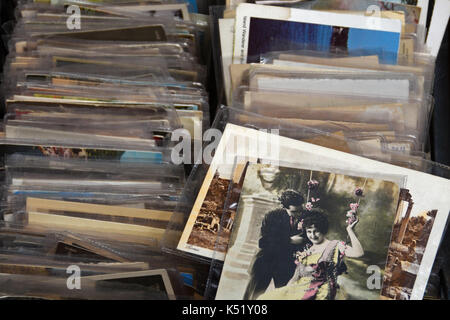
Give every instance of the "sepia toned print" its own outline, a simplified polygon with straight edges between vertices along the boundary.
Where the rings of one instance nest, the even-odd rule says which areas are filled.
[[[225,219],[225,215],[230,217],[235,215],[230,212],[224,212],[224,204],[229,185],[231,180],[221,179],[217,174],[213,179],[210,187],[201,208],[189,238],[187,244],[214,250],[216,239],[219,232],[221,218]],[[229,229],[225,228],[221,233],[221,235],[225,233],[229,234]]]
[[[409,300],[419,269],[438,210],[427,210],[419,212],[413,211],[414,207],[413,197],[407,189],[401,189],[397,211],[397,215],[393,229],[392,240],[388,255],[388,260],[382,293],[384,297],[392,299]]]
[[[236,202],[239,198],[242,186],[246,168],[246,162],[238,163],[231,169],[230,165],[220,166],[210,183],[205,197],[202,203],[195,220],[191,228],[185,247],[200,254],[221,260],[217,253],[223,254],[226,252],[236,213]],[[230,193],[229,197],[226,196]]]
[[[303,300],[336,299],[380,299],[382,273],[385,267],[398,198],[399,188],[394,182],[323,172],[254,164],[248,167],[240,199],[229,248],[225,261],[216,299],[290,299]],[[370,281],[368,271],[375,266],[379,271],[378,285]],[[274,171],[274,180],[261,182],[261,171]]]

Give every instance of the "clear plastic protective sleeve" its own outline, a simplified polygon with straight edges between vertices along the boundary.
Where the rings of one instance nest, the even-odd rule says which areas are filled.
[[[85,189],[98,189],[97,193],[106,192],[127,194],[127,186],[129,187],[128,194],[140,195],[144,200],[146,195],[159,195],[171,193],[175,195],[183,188],[185,179],[184,169],[180,166],[169,164],[156,164],[140,162],[123,162],[119,160],[106,159],[57,158],[40,155],[16,152],[5,156],[5,185],[15,184],[16,187],[35,186],[46,186],[60,188],[64,185],[64,179],[69,185],[67,192],[70,188],[74,188],[78,185],[69,180],[79,180],[80,186]],[[105,189],[98,188],[102,185],[106,186]],[[92,184],[88,184],[89,180],[92,180]]]
[[[68,140],[61,141],[53,143],[49,140],[16,138],[7,139],[1,136],[0,146],[6,150],[15,150],[16,148],[29,150],[30,152],[48,155],[54,155],[64,157],[65,152],[72,157],[89,158],[93,158],[102,157],[116,159],[123,161],[133,162],[148,161],[159,164],[164,163],[171,163],[172,147],[157,147],[146,144],[138,143],[140,144],[121,143],[117,141],[103,141],[75,142]],[[3,127],[1,132],[5,132]]]
[[[136,299],[196,299],[204,289],[208,268],[189,261],[169,257],[161,253],[160,242],[178,199],[180,191],[184,184],[184,170],[181,166],[155,164],[139,162],[123,162],[109,159],[69,159],[34,155],[21,151],[6,155],[5,164],[6,174],[2,192],[0,234],[2,240],[0,266],[2,272],[9,273],[11,281],[2,286],[1,295],[8,297],[27,297],[53,299],[60,294],[60,298],[97,299],[127,298],[126,293]],[[64,273],[70,265],[80,266],[82,276],[111,274],[111,283],[106,291],[102,288],[88,286],[74,295],[67,294],[67,277]],[[176,270],[174,279],[164,281],[164,288],[172,288],[167,292],[152,292],[142,282],[147,276],[150,283],[159,283],[161,270],[155,273],[155,269]],[[141,183],[153,185],[153,190],[132,187]],[[113,281],[122,278],[130,282],[129,286]],[[87,190],[100,185],[103,178],[104,186],[97,191]],[[47,284],[39,288],[38,284],[43,281]],[[96,280],[110,280],[104,277]],[[86,185],[87,179],[92,181]]]
[[[335,94],[307,92],[300,89],[292,92],[281,89],[252,89],[243,86],[234,90],[233,106],[251,112],[267,117],[273,117],[315,128],[332,133],[340,132],[349,137],[360,140],[371,140],[378,136],[386,147],[401,150],[407,153],[421,152],[428,153],[428,134],[433,101],[431,96],[424,100],[412,99],[405,100],[388,98],[360,97]]]
[[[94,47],[97,50],[101,50],[102,46],[99,47],[94,44],[100,40],[104,40],[103,46],[104,48],[106,42],[110,42],[112,46],[118,46],[118,44],[113,42],[113,40],[118,40],[127,45],[120,47],[121,52],[128,49],[132,44],[139,48],[143,48],[147,54],[141,58],[149,57],[148,53],[149,47],[153,44],[153,52],[156,47],[163,39],[159,39],[159,41],[148,39],[141,39],[152,41],[145,43],[140,41],[134,41],[130,38],[122,39],[109,39],[107,35],[115,32],[110,28],[114,27],[114,30],[121,30],[121,29],[127,31],[125,27],[129,24],[130,19],[111,18],[113,19],[117,19],[117,23],[113,21],[97,23],[92,25],[93,30],[98,30],[95,32],[101,32],[101,27],[104,26],[105,30],[103,34],[99,35],[97,41],[95,35],[93,38],[89,38],[90,31],[89,33],[90,24],[84,25],[82,33],[78,32],[68,32],[64,22],[60,28],[64,31],[57,35],[53,34],[50,39],[48,36],[49,28],[56,25],[47,23],[37,24],[34,28],[41,29],[47,32],[47,34],[37,35],[37,40],[31,41],[29,40],[29,31],[26,27],[26,19],[22,19],[15,31],[15,42],[11,44],[12,49],[16,51],[16,53],[27,54],[29,51],[39,47],[39,43],[46,42],[54,45],[56,44],[61,46],[61,42],[65,42],[70,46],[61,48],[62,52],[64,52],[75,55],[78,51],[80,55],[79,47],[73,48],[70,50],[71,45],[74,41],[74,39],[70,40],[71,34],[86,34],[87,41],[83,46],[90,48]],[[151,30],[157,31],[157,21],[169,25],[173,34],[171,41],[177,43],[184,43],[184,48],[186,48],[186,44],[191,42],[189,45],[191,49],[199,45],[199,43],[203,45],[207,38],[204,33],[208,25],[203,25],[199,22],[176,22],[171,19],[152,18],[152,23],[156,24],[152,29],[152,25],[146,26],[148,19],[140,20],[134,19],[132,25],[136,27],[146,28],[151,29],[147,33],[151,35]],[[176,70],[180,68],[180,63],[184,60],[179,57],[180,53],[184,58],[185,61],[191,54],[202,53],[197,50],[190,52],[179,52],[177,59],[170,62],[170,60],[176,56],[170,51],[166,51],[170,49],[166,44],[165,51],[159,53],[166,57],[175,69],[170,71],[177,76]],[[185,63],[181,66],[187,70],[193,67],[200,68],[200,72],[199,79],[204,77],[205,70],[202,71],[199,65],[191,63],[187,60],[188,63]],[[116,56],[117,58],[121,54],[116,50],[112,56],[110,53],[109,57]],[[40,51],[41,53],[56,54],[55,50],[50,51]],[[149,65],[149,63],[143,60],[139,65]],[[198,56],[199,60],[205,61],[202,57]],[[83,57],[86,57],[86,52],[83,51]],[[192,42],[189,35],[192,35]],[[185,33],[185,36],[184,36],[180,33]],[[137,53],[140,51],[135,51],[135,55]],[[139,63],[139,61],[135,61],[135,63]],[[107,53],[108,49],[104,51]],[[66,21],[65,16],[64,21]]]
[[[185,168],[172,162],[175,143],[172,139],[178,129],[184,128],[192,133],[202,132],[209,127],[209,104],[206,66],[210,58],[209,21],[202,15],[185,15],[185,21],[166,15],[143,13],[124,10],[118,4],[125,1],[92,2],[88,1],[73,1],[82,11],[81,29],[67,27],[68,1],[36,3],[22,1],[17,6],[15,31],[3,40],[10,52],[5,65],[3,88],[6,95],[5,117],[0,130],[1,165],[0,176],[2,180],[0,207],[0,269],[2,273],[0,294],[1,298],[66,299],[199,299],[204,291],[209,269],[209,265],[167,255],[161,251],[161,241],[185,183]],[[80,266],[82,291],[67,291],[67,268],[74,265]],[[182,2],[168,0],[163,2],[178,8],[185,8]]]
[[[254,293],[255,283],[253,279],[258,271],[256,266],[263,255],[262,238],[268,237],[266,228],[263,236],[263,227],[261,227],[261,211],[264,205],[262,201],[263,195],[256,192],[249,187],[251,184],[254,190],[259,180],[264,181],[264,169],[269,174],[272,168],[281,168],[281,173],[277,181],[280,182],[280,176],[291,177],[290,188],[303,189],[305,197],[308,189],[297,181],[293,182],[291,175],[305,183],[309,175],[321,176],[317,171],[303,170],[303,172],[297,169],[306,169],[304,165],[293,163],[286,163],[275,161],[274,165],[271,160],[248,157],[237,157],[233,168],[234,178],[233,183],[230,183],[224,203],[224,215],[220,222],[221,228],[217,236],[215,254],[211,262],[210,274],[204,298],[212,300],[217,299],[252,299],[256,297]],[[380,288],[374,290],[375,295],[363,297],[364,291],[359,291],[357,295],[353,295],[350,299],[405,299],[405,294],[410,286],[410,279],[397,279],[395,284],[385,277],[382,287],[381,296],[377,295]],[[423,295],[423,299],[444,299],[439,289],[440,274],[444,261],[443,243],[438,252],[429,276],[427,285]],[[387,176],[377,172],[372,178],[377,176],[381,179],[397,182],[399,187],[406,185],[407,176]],[[382,270],[390,270],[395,269],[399,272],[397,261],[379,259],[377,263]],[[380,250],[392,255],[392,248],[396,246],[395,241],[391,240]],[[353,170],[347,171],[338,171],[321,167],[321,170],[329,171],[335,174],[354,174]],[[273,200],[272,209],[279,206],[278,200]],[[243,234],[249,234],[253,235],[242,242]],[[270,213],[271,207],[266,204],[266,211],[262,215]],[[242,223],[251,215],[250,225]],[[259,202],[259,206],[254,207],[252,201]],[[371,228],[370,233],[376,233],[376,228]],[[308,203],[315,206],[314,198]],[[272,201],[265,194],[267,203]],[[345,291],[346,282],[341,282]],[[268,265],[266,270],[270,270],[270,264],[267,260]],[[393,295],[389,295],[390,290],[396,293]],[[306,179],[301,179],[301,175],[306,175]],[[282,194],[282,190],[279,190],[278,195]],[[237,180],[235,172],[239,173]],[[229,243],[224,242],[223,239],[227,239]],[[258,229],[255,234],[254,229]],[[320,207],[320,198],[318,202]]]
[[[159,22],[170,39],[125,39],[118,41],[108,38],[108,32],[93,38],[88,35],[81,45],[73,36],[77,31],[66,31],[55,35],[56,31],[63,27],[62,21],[50,23],[51,17],[60,14],[65,10],[65,6],[52,6],[36,4],[22,6],[17,12],[25,13],[15,31],[14,37],[10,44],[11,53],[6,66],[5,87],[9,99],[13,93],[17,93],[22,99],[24,95],[38,95],[48,103],[57,102],[53,98],[85,101],[85,104],[111,102],[111,96],[115,103],[132,104],[172,104],[179,111],[181,124],[193,132],[196,127],[201,127],[204,131],[209,125],[209,105],[204,86],[206,82],[206,71],[204,66],[206,50],[198,50],[198,46],[206,47],[209,40],[207,21],[198,17],[192,21],[176,21],[172,19],[157,17],[150,19],[156,24],[153,30],[146,17],[130,18],[90,16],[83,31],[108,31],[126,28],[130,25],[149,29],[149,33],[158,31],[157,26]],[[33,36],[29,33],[40,30],[45,33]],[[48,32],[53,28],[55,32],[49,37]],[[92,3],[94,10],[99,4]],[[131,25],[130,20],[136,21]],[[82,105],[80,101],[75,104]]]
[[[123,54],[125,53],[133,56],[161,54],[166,55],[180,55],[185,53],[189,53],[194,56],[196,52],[191,42],[187,39],[181,39],[170,42],[157,42],[147,43],[123,41],[105,42],[103,41],[87,40],[82,44],[69,38],[61,38],[56,40],[39,40],[39,46],[36,48],[40,54],[58,53],[60,54],[78,52],[81,48],[85,48],[85,56],[97,55],[98,54],[97,50],[102,50],[102,53],[106,55],[108,54],[112,55]],[[18,43],[27,39],[19,39],[14,40]]]
[[[11,55],[8,58],[11,62],[5,71],[8,75],[9,81],[13,81],[22,74],[23,70],[29,73],[45,70],[47,71],[51,70],[55,71],[64,72],[84,73],[90,75],[120,76],[126,79],[128,78],[137,77],[155,80],[162,79],[168,79],[172,76],[170,72],[177,69],[169,67],[166,59],[159,57],[134,58],[131,64],[129,60],[106,57],[103,59],[97,56],[93,58],[86,57],[81,59],[75,56],[57,56],[15,57]],[[193,70],[192,63],[189,68]],[[189,62],[183,64],[187,66]],[[111,70],[112,66],[116,69]],[[180,64],[183,63],[180,59]]]
[[[2,273],[0,296],[14,298],[54,299],[58,297],[62,299],[149,299],[153,300],[198,299],[200,294],[204,289],[209,268],[190,261],[164,255],[158,249],[157,243],[153,246],[130,242],[128,238],[117,236],[113,238],[104,237],[100,234],[90,234],[60,230],[34,230],[0,222],[0,235],[3,244],[0,250],[0,266]],[[67,290],[67,272],[73,273],[77,270],[81,277],[81,290]],[[90,284],[87,280],[111,280],[107,286],[98,286],[99,282]],[[93,276],[103,276],[98,278]]]
[[[320,72],[284,71],[280,72],[274,69],[264,68],[254,68],[249,70],[249,86],[251,91],[266,91],[283,90],[295,93],[308,91],[318,94],[322,93],[325,94],[329,93],[339,95],[352,95],[357,98],[368,97],[374,98],[402,100],[406,102],[414,101],[424,106],[403,114],[409,117],[412,116],[418,119],[414,124],[421,123],[420,127],[413,125],[416,137],[421,137],[418,140],[420,146],[425,146],[427,142],[427,126],[430,118],[432,107],[432,100],[431,96],[423,91],[423,81],[412,74],[406,73],[402,74],[398,73],[383,74],[361,73],[359,74],[345,75],[340,72],[335,73],[319,71]],[[401,83],[405,85],[403,91]],[[387,128],[387,132],[393,128]]]
[[[286,51],[293,50],[300,51],[304,54],[309,51],[309,55],[326,56],[332,61],[332,58],[377,55],[380,61],[390,61],[391,65],[382,63],[375,70],[403,72],[420,72],[424,69],[425,95],[430,95],[433,81],[434,61],[428,52],[424,44],[425,34],[425,27],[418,23],[419,19],[420,8],[411,5],[399,4],[387,4],[383,2],[370,0],[358,2],[340,1],[255,1],[259,5],[268,5],[311,10],[316,12],[325,11],[343,13],[351,15],[364,15],[373,20],[382,18],[385,22],[389,19],[400,19],[404,21],[401,36],[398,55],[394,64],[392,54],[380,48],[371,48],[366,50],[353,48],[350,53],[348,48],[333,47],[334,54],[318,51],[318,48],[310,43],[302,44],[287,39],[277,38],[275,48]],[[229,37],[228,29],[232,28],[232,23],[223,29],[223,35],[219,30],[215,32],[216,41],[215,48],[216,70],[219,70],[218,74],[223,75],[219,83],[223,83],[222,87],[229,87],[227,79],[229,72],[227,68],[231,62],[221,62],[234,57],[232,53],[233,40],[227,44],[225,48],[220,43],[224,34]],[[238,5],[250,1],[228,1],[229,10],[225,10],[225,16],[233,20],[232,12]],[[228,19],[221,19],[224,15],[224,8],[217,8],[216,29],[221,29],[218,23]],[[251,61],[257,63],[264,63],[264,53],[253,56],[249,56],[246,61]],[[262,50],[274,50],[269,46],[259,46],[258,40],[253,39],[255,47],[253,51]],[[229,88],[225,88],[226,99],[230,100]],[[231,57],[221,57],[226,53],[231,54]],[[223,101],[224,104],[231,105],[230,101]],[[280,20],[290,20],[279,16]],[[247,15],[252,16],[251,11]],[[369,18],[366,25],[369,26]],[[419,21],[423,21],[422,16]],[[231,38],[234,35],[232,31]]]
[[[49,6],[44,5],[32,15],[20,17],[20,22],[18,25],[18,32],[28,31],[33,35],[39,36],[44,34],[48,36],[53,36],[60,33],[69,32],[78,35],[80,29],[74,28],[68,31],[67,24],[67,17],[65,7],[54,8],[57,14],[47,14]],[[99,17],[94,15],[87,15],[85,23],[83,23],[83,32],[90,32],[94,30],[121,28],[127,27],[132,28],[136,28],[153,25],[160,25],[169,30],[175,30],[177,25],[189,25],[185,22],[177,21],[169,17],[154,17],[149,21],[148,17],[142,16],[137,16],[132,19],[126,17],[108,16]]]
[[[367,72],[353,72],[347,73],[327,71],[282,71],[265,68],[255,68],[250,70],[249,75],[249,87],[254,88],[269,89],[282,88],[293,91],[297,89],[301,84],[306,83],[302,88],[306,90],[307,86],[313,91],[320,92],[339,93],[358,96],[368,96],[384,98],[397,98],[401,99],[416,98],[420,99],[427,95],[424,91],[423,80],[411,73],[393,73],[377,72],[373,73]],[[394,89],[388,90],[389,85],[395,86]],[[349,89],[353,85],[353,90]],[[356,82],[360,85],[355,86]]]
[[[317,171],[323,171],[358,176],[367,176],[370,172],[380,179],[392,181],[397,181],[393,177],[398,174],[399,180],[404,182],[397,184],[401,190],[398,203],[409,202],[407,217],[410,213],[409,223],[404,223],[405,219],[395,222],[393,230],[391,224],[387,226],[389,230],[388,245],[384,249],[388,250],[387,260],[379,260],[380,266],[386,268],[382,287],[375,296],[370,294],[364,299],[380,299],[380,291],[382,299],[421,299],[425,296],[429,298],[435,292],[436,278],[440,261],[439,258],[435,261],[437,250],[446,230],[447,218],[449,212],[447,203],[443,211],[435,210],[429,210],[425,219],[421,212],[417,217],[417,211],[421,209],[420,200],[416,204],[419,208],[415,209],[410,197],[418,197],[415,191],[417,185],[412,184],[413,176],[419,171],[403,170],[388,170],[384,172],[368,167],[361,167],[357,170],[352,163],[347,167],[342,163],[337,163],[323,159],[314,163],[308,162],[306,154],[294,162],[303,163],[303,168],[308,170],[308,177],[302,182],[316,178],[309,177],[309,173],[318,175]],[[220,224],[219,232],[216,236],[216,247],[212,260],[209,280],[205,297],[209,299],[214,299],[219,288],[218,299],[250,299],[245,287],[251,276],[256,262],[247,256],[255,254],[253,258],[257,257],[257,251],[258,235],[254,232],[262,222],[256,217],[261,208],[269,202],[272,195],[263,195],[257,187],[258,183],[250,181],[246,186],[242,179],[236,178],[236,171],[241,172],[240,178],[245,176],[245,162],[261,163],[266,164],[274,161],[277,167],[291,167],[296,165],[283,162],[287,159],[269,158],[264,163],[264,158],[256,158],[255,154],[248,154],[244,157],[236,158],[232,171],[234,179],[227,189],[227,195],[223,202],[223,215]],[[410,158],[408,167],[445,178],[445,179],[436,178],[424,174],[425,179],[435,179],[448,186],[449,168],[426,160],[419,160]],[[425,270],[423,275],[407,267],[409,258],[402,257],[403,247],[408,241],[414,241],[414,237],[420,237],[421,245],[416,245],[420,258],[414,262],[416,267]],[[222,273],[224,254],[224,238],[229,239],[239,248],[226,254],[225,259],[226,270]],[[226,123],[233,123],[237,115],[243,112],[226,107]],[[382,160],[399,165],[394,159],[404,158],[402,166],[405,166],[408,157],[391,152],[390,160]],[[314,199],[317,195],[310,190],[307,197],[305,192],[305,203],[309,200],[309,204],[314,207],[320,199]],[[239,202],[246,208],[239,210],[238,206],[240,190],[245,190],[246,194],[253,192],[253,201],[247,196]],[[256,115],[250,118],[246,118],[246,123],[238,123],[254,129],[260,128],[253,120]],[[361,292],[357,293],[346,292],[354,299],[364,297]],[[298,187],[298,179],[291,178],[289,188]],[[255,180],[261,179],[262,186],[266,188],[263,181],[265,177],[263,173],[257,173]],[[417,228],[416,231],[425,233],[420,236],[411,234],[408,228]],[[230,222],[230,208],[235,213],[234,222]],[[404,225],[406,226],[406,233],[398,232],[398,228]],[[423,250],[432,252],[431,256],[423,257]],[[231,234],[229,227],[237,228],[243,224],[245,230],[232,229]],[[418,226],[428,221],[429,226],[422,229]],[[244,238],[248,239],[253,235],[249,243],[240,241]],[[432,224],[436,233],[429,232]],[[285,156],[289,153],[287,149],[282,149]],[[240,217],[239,213],[243,214],[243,210],[247,218]],[[396,199],[392,209],[397,206]],[[347,168],[347,172],[342,171],[343,168]],[[253,209],[253,215],[248,213]],[[257,227],[247,227],[253,224]],[[363,213],[361,213],[361,220],[363,220]],[[392,243],[390,233],[394,232],[392,236]],[[397,220],[399,212],[397,207]],[[236,169],[240,164],[240,170]],[[275,203],[273,207],[279,207]],[[397,240],[401,236],[403,240]],[[363,199],[360,204],[364,205]],[[321,193],[320,198],[324,200]],[[273,181],[267,177],[268,181]],[[221,275],[225,278],[221,280]],[[403,273],[403,277],[398,275]],[[413,274],[415,278],[410,278]]]
[[[279,6],[312,10],[325,10],[370,16],[373,17],[380,17],[392,19],[397,19],[401,18],[404,22],[403,31],[405,33],[416,33],[424,36],[419,29],[425,27],[421,22],[426,21],[427,15],[427,11],[418,7],[419,3],[416,5],[411,5],[404,3],[388,3],[385,1],[365,0],[354,2],[344,0],[332,1],[325,0],[295,1],[284,1],[258,0],[254,3],[266,5]],[[389,14],[389,11],[394,11],[394,14]],[[245,2],[247,1],[237,1],[237,3]]]
[[[371,147],[365,145],[361,146],[358,140],[354,140],[315,129],[293,124],[277,119],[265,117],[236,108],[224,107],[219,112],[212,127],[216,132],[220,136],[227,124],[235,124],[246,128],[263,129],[267,132],[274,129],[280,136],[291,138],[295,141],[299,139],[314,144],[352,154],[366,156],[375,160],[418,171],[446,178],[450,178],[450,172],[448,167],[426,160],[421,156],[407,155],[401,152],[396,152],[377,147],[370,151]],[[163,250],[171,254],[184,257],[205,263],[209,263],[214,253],[211,242],[202,243],[191,236],[195,228],[204,230],[209,236],[209,241],[217,237],[217,233],[214,227],[213,219],[202,220],[209,213],[201,214],[202,207],[207,211],[214,210],[208,195],[209,191],[212,195],[217,194],[217,188],[223,191],[220,183],[209,190],[216,173],[217,163],[213,159],[214,167],[204,163],[195,165],[187,181],[185,189],[175,210],[162,242]],[[245,143],[238,143],[234,146],[244,154],[248,154]],[[224,145],[216,142],[214,151],[218,153],[217,149],[223,152]],[[227,152],[226,160],[233,156],[233,152]],[[217,137],[211,136],[210,141],[216,141]],[[232,164],[227,163],[229,169]],[[212,151],[210,147],[207,154]],[[196,220],[199,215],[201,220]],[[204,150],[209,146],[205,145]],[[309,139],[304,139],[305,135]]]
[[[354,54],[350,56],[346,54],[331,53],[309,50],[293,50],[281,52],[271,52],[261,55],[261,64],[277,64],[281,66],[286,66],[297,67],[295,65],[309,67],[305,64],[311,64],[310,68],[326,68],[328,65],[330,69],[337,68],[341,68],[342,72],[347,72],[359,70],[364,71],[372,70],[372,72],[379,71],[385,71],[387,76],[390,72],[407,73],[411,73],[424,78],[424,94],[429,96],[432,92],[432,87],[434,79],[435,58],[429,53],[425,51],[416,50],[407,57],[400,56],[396,65],[382,63],[379,59],[374,60],[372,55],[368,60],[364,60],[364,52],[360,55]]]
[[[63,216],[79,218],[91,218],[103,221],[132,223],[153,226],[151,221],[156,222],[156,228],[162,228],[169,219],[183,187],[185,179],[183,167],[170,164],[153,164],[149,162],[124,162],[112,159],[92,159],[60,158],[17,151],[5,156],[2,204],[2,214],[4,221],[28,224],[27,215],[30,211],[30,201],[43,201],[43,207],[54,209],[42,211],[49,214],[58,212]],[[78,213],[73,216],[70,209],[65,209],[65,200],[79,207],[71,210]],[[113,213],[107,210],[114,211],[114,206],[121,206],[123,210],[128,210],[129,214]],[[134,208],[138,212],[133,214]]]
[[[429,157],[429,128],[433,108],[432,87],[434,79],[435,59],[428,53],[417,48],[407,56],[401,56],[396,65],[380,63],[380,58],[374,55],[368,56],[365,52],[341,53],[322,52],[308,48],[307,44],[303,50],[291,50],[280,52],[270,52],[259,55],[259,64],[237,65],[231,70],[232,101],[227,104],[269,117],[286,118],[291,122],[297,122],[333,133],[341,130],[350,134],[353,139],[361,140],[367,138],[377,140],[386,147],[416,155],[422,153],[424,158]],[[372,116],[366,113],[364,118],[352,118],[349,106],[379,105],[399,102],[403,107],[400,115],[395,116],[395,120],[388,116],[375,121],[376,116],[387,115],[379,109]],[[311,107],[329,107],[329,113],[318,114]],[[368,124],[363,128],[357,129],[352,122]],[[404,90],[400,89],[401,83],[405,85]]]
[[[16,105],[9,110],[5,120],[3,144],[9,144],[23,142],[31,144],[86,144],[86,147],[92,148],[96,146],[101,149],[114,147],[118,148],[127,146],[126,149],[138,148],[150,151],[171,147],[170,135],[172,131],[181,128],[176,110],[169,106],[117,106],[99,106],[79,105],[71,108],[52,107],[31,106],[26,104]],[[69,117],[77,114],[83,121],[74,123]],[[53,119],[52,126],[42,120]],[[85,138],[89,134],[94,134],[87,143]],[[114,113],[105,114],[108,109]],[[138,120],[142,123],[140,130]]]
[[[223,19],[224,11],[227,9],[223,6],[210,6],[210,23],[212,39],[211,43],[212,45],[213,61],[213,65],[215,72],[215,78],[217,97],[218,104],[227,104],[226,97],[226,91],[224,80],[225,74],[229,72],[228,70],[224,70],[223,58],[228,59],[232,57],[223,57],[223,46],[226,45],[221,43],[221,34],[219,21]]]
[[[70,232],[61,231],[42,233],[28,230],[10,225],[6,227],[2,223],[0,227],[0,236],[4,244],[1,249],[0,264],[2,271],[0,295],[2,299],[56,299],[100,299],[104,300],[115,299],[157,300],[194,299],[193,280],[198,272],[194,264],[165,256],[146,246],[121,242],[119,238],[112,240]],[[73,286],[80,285],[79,290],[68,290],[68,274],[79,272],[80,279],[69,284]],[[27,249],[19,244],[25,241],[28,245]]]

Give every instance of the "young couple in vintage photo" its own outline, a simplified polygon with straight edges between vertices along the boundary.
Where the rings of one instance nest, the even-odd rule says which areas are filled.
[[[244,299],[279,300],[325,300],[336,299],[339,294],[338,278],[342,273],[346,272],[345,257],[354,258],[361,258],[364,254],[364,250],[354,231],[354,227],[358,222],[358,218],[347,225],[348,241],[332,240],[327,238],[329,223],[327,215],[320,209],[312,207],[310,203],[305,203],[304,197],[298,192],[293,190],[284,190],[279,198],[281,206],[266,213],[262,222],[258,244],[259,248],[249,268],[250,280],[247,286]]]

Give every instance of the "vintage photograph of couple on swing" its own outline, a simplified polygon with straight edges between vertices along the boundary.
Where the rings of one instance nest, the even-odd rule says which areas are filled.
[[[341,174],[275,166],[264,164],[249,164],[245,177],[236,215],[235,222],[218,289],[216,299],[283,300],[380,299],[383,276],[395,218],[401,182],[401,177],[395,182],[371,178],[350,176]]]

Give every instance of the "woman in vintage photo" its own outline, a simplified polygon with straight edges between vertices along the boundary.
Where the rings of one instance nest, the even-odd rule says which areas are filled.
[[[343,241],[335,240],[329,240],[325,237],[328,231],[328,219],[326,215],[319,210],[313,209],[303,221],[302,227],[304,231],[304,235],[309,239],[312,244],[303,251],[296,254],[296,261],[297,267],[294,275],[286,286],[262,294],[258,299],[263,300],[332,300],[336,298],[338,286],[337,281],[339,275],[346,271],[346,267],[344,261],[344,257],[355,258],[363,257],[364,251],[353,229],[358,222],[358,219],[347,226],[347,231],[351,244],[347,246]]]

